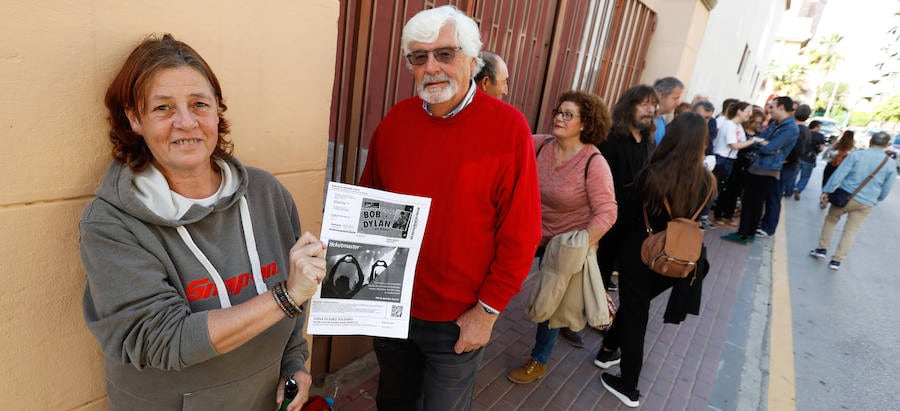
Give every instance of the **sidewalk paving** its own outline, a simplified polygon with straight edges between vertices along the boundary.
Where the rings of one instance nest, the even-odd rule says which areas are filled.
[[[706,232],[705,238],[711,269],[704,282],[703,299],[699,316],[689,316],[681,325],[663,324],[663,314],[669,291],[652,301],[645,343],[645,360],[638,387],[642,394],[641,410],[705,410],[710,408],[710,399],[720,370],[721,356],[733,310],[751,246],[730,243],[718,237],[733,230],[727,226]],[[603,388],[599,379],[602,370],[593,365],[592,361],[602,342],[602,334],[590,329],[584,330],[585,348],[576,349],[559,338],[550,361],[548,372],[541,380],[525,385],[512,384],[505,378],[508,371],[519,366],[527,360],[533,346],[536,326],[525,317],[525,303],[533,282],[533,270],[519,294],[515,296],[496,324],[477,377],[473,409],[481,410],[629,410]],[[374,410],[378,376],[377,363],[372,352],[357,361],[350,376],[343,376],[344,384],[314,387],[312,392],[335,396],[335,409],[343,411]],[[618,366],[609,370],[617,374]]]

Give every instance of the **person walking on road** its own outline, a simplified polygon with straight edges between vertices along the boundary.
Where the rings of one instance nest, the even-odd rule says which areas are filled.
[[[823,191],[821,201],[828,201],[828,195],[839,189],[851,194],[849,201],[843,208],[831,205],[825,218],[817,247],[810,252],[811,257],[825,260],[834,230],[842,215],[847,215],[842,235],[829,264],[830,269],[837,271],[846,256],[859,228],[876,204],[884,200],[891,190],[897,172],[893,164],[886,165],[890,159],[884,152],[890,143],[890,135],[884,132],[877,132],[870,138],[870,149],[851,152],[830,177]]]
[[[593,364],[605,370],[620,363],[621,374],[617,376],[604,372],[601,376],[602,385],[627,407],[639,407],[640,392],[637,388],[643,361],[644,342],[652,299],[672,287],[663,322],[678,324],[689,314],[699,314],[702,282],[709,268],[704,247],[697,263],[697,275],[695,279],[666,277],[651,270],[641,259],[641,245],[648,235],[643,212],[637,212],[616,223],[623,231],[620,284],[620,306]],[[703,208],[708,198],[715,197],[716,189],[715,177],[703,164],[708,128],[706,121],[697,112],[682,113],[670,123],[665,137],[635,181],[636,196],[619,201],[620,209],[646,210],[650,226],[657,232],[665,229],[669,220],[675,217],[690,216]]]
[[[823,173],[822,185],[823,189],[827,184],[830,177],[848,155],[854,148],[855,140],[855,133],[851,130],[845,130],[840,138],[823,156],[828,162],[825,167]]]

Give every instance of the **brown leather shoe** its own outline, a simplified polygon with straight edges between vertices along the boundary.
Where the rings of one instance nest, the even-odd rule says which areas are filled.
[[[510,371],[507,377],[511,382],[519,384],[527,384],[543,377],[546,373],[547,369],[547,365],[543,365],[537,362],[533,359],[529,359],[524,365],[514,370]]]

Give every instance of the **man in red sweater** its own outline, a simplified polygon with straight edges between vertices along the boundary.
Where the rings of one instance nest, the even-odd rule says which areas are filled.
[[[377,402],[379,409],[470,410],[477,370],[497,316],[520,289],[530,268],[540,237],[540,202],[533,144],[529,127],[519,110],[478,90],[473,79],[480,63],[478,56],[482,44],[477,23],[450,5],[419,12],[405,25],[400,43],[415,77],[417,95],[395,105],[374,132],[360,185],[433,199],[416,271],[408,339],[375,338],[374,347],[381,368]]]

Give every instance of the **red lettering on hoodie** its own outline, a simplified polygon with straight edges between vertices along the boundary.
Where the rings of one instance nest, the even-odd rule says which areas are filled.
[[[191,302],[200,299],[206,298],[204,295],[204,289],[206,288],[206,284],[210,281],[207,279],[201,279],[190,282],[188,285],[187,291],[187,298],[189,302]]]
[[[207,277],[189,282],[186,292],[188,302],[191,302],[208,298],[218,296],[218,292],[213,281]],[[252,280],[252,276],[249,272],[245,272],[224,281],[226,289],[229,295],[239,295],[243,289],[251,284]],[[277,264],[273,262],[261,267],[261,276],[265,279],[278,274]]]
[[[239,275],[240,276],[233,277],[225,281],[225,286],[228,291],[229,295],[239,295],[242,288],[249,284],[251,276],[249,272],[246,272]]]
[[[272,276],[278,274],[277,266],[275,262],[266,265],[261,268],[262,276],[265,280]]]

